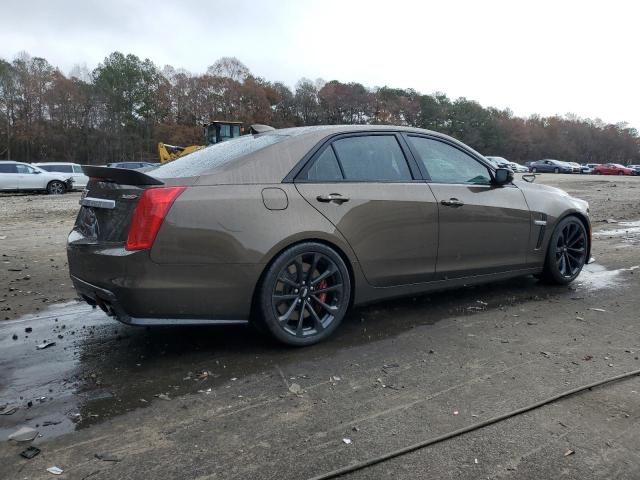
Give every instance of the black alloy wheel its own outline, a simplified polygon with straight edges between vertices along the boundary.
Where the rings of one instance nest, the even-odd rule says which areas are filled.
[[[328,337],[337,327],[344,317],[349,305],[351,290],[351,283],[346,265],[340,256],[329,247],[318,243],[305,243],[294,246],[282,253],[271,266],[265,276],[261,294],[261,308],[265,324],[272,335],[278,340],[289,345],[302,346],[314,344]]]
[[[580,273],[587,260],[588,246],[587,232],[582,222],[576,217],[571,216],[566,218],[559,223],[552,235],[547,254],[544,275],[545,278],[553,283],[565,285],[573,281]]]

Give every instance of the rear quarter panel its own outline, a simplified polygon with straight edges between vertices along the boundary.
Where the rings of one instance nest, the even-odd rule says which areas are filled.
[[[247,185],[194,186],[189,188],[177,199],[166,218],[151,252],[151,258],[154,262],[164,264],[266,264],[281,250],[293,243],[309,239],[320,239],[334,244],[343,251],[350,261],[355,262],[355,256],[346,242],[332,224],[308,204],[300,195],[293,184],[257,184]],[[286,209],[270,210],[265,205],[262,193],[265,188],[282,190],[288,199]]]

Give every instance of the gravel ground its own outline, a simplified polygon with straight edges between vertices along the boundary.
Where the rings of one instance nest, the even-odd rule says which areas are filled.
[[[352,310],[331,340],[306,349],[285,349],[244,328],[196,328],[146,329],[124,326],[81,303],[49,305],[53,300],[70,298],[63,246],[77,207],[77,197],[1,197],[3,260],[24,270],[2,273],[8,289],[1,303],[33,314],[0,324],[0,409],[14,405],[18,410],[0,419],[0,479],[51,479],[46,469],[55,465],[66,471],[61,478],[98,480],[122,478],[267,479],[306,478],[464,427],[581,385],[640,368],[640,337],[637,323],[640,306],[640,224],[640,182],[639,178],[609,178],[543,175],[537,180],[557,186],[590,201],[595,231],[593,253],[599,263],[588,265],[576,282],[567,287],[550,287],[530,277],[377,304]],[[640,379],[636,377],[559,401],[548,406],[357,473],[345,478],[540,479],[640,479]],[[34,428],[41,434],[33,442],[43,453],[28,461],[18,455],[27,445],[3,440],[23,425]],[[46,340],[57,343],[41,351],[35,347]],[[95,454],[105,454],[116,461],[100,461]]]

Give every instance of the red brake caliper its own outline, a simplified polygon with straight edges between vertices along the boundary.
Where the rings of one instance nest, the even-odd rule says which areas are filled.
[[[327,288],[328,284],[326,280],[323,280],[319,283],[318,288],[320,290]],[[320,293],[322,294],[317,295],[318,299],[322,301],[323,302],[325,302],[327,296],[327,292]]]

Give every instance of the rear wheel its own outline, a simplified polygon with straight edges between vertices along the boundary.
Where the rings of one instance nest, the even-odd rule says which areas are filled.
[[[619,171],[618,174],[619,175],[624,175],[624,172],[623,171]]]
[[[47,190],[48,194],[56,195],[63,194],[67,191],[66,187],[64,183],[60,181],[55,180],[50,182],[47,186]]]
[[[586,261],[588,245],[587,234],[586,230],[582,222],[577,218],[572,216],[564,219],[557,225],[552,235],[547,253],[543,275],[544,279],[552,283],[563,285],[569,284],[579,275]]]
[[[555,167],[557,168],[554,168],[554,173],[557,174],[559,173],[559,168]]]
[[[338,326],[344,317],[348,308],[351,295],[351,282],[347,268],[343,260],[334,250],[323,244],[309,242],[294,246],[285,251],[275,260],[266,273],[261,287],[260,300],[260,308],[264,322],[270,333],[279,341],[289,345],[300,346],[312,345],[327,338]]]

